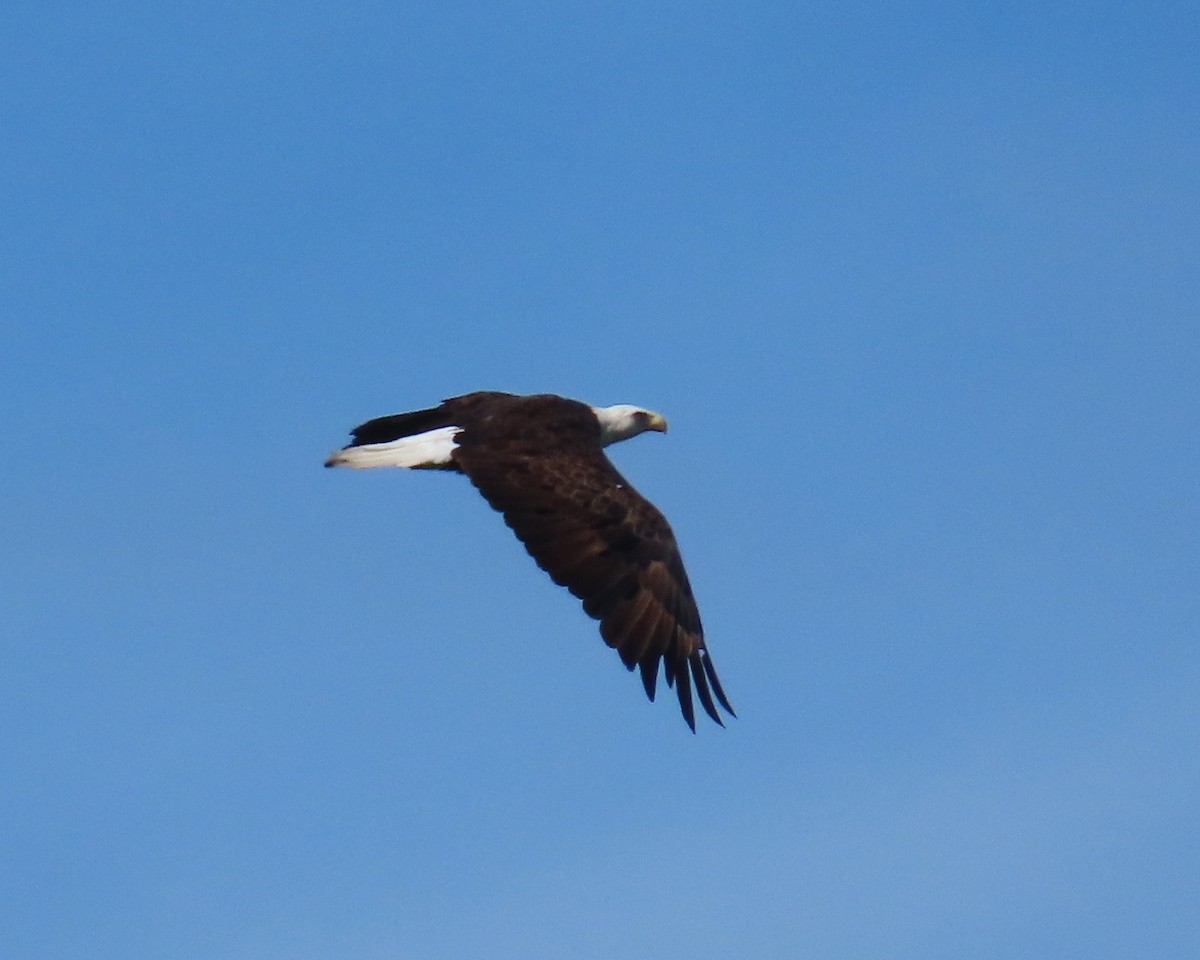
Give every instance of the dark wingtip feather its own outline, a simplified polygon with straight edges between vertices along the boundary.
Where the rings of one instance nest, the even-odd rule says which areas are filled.
[[[688,659],[695,688],[705,711],[710,718],[723,727],[723,722],[713,700],[706,677],[706,671],[702,665],[703,655],[698,651]]]
[[[664,674],[668,687],[673,689],[675,682],[675,666],[674,662],[669,655],[662,658]]]
[[[737,714],[731,705],[723,689],[710,656],[705,651],[701,651],[701,658],[705,673],[718,701],[729,714],[736,718]]]
[[[685,721],[693,733],[696,733],[694,711],[694,705],[692,699],[689,672],[686,668],[676,670],[676,692]]]
[[[658,674],[658,657],[648,657],[641,661],[639,665],[643,685],[648,698],[652,703],[655,699],[657,678]]]

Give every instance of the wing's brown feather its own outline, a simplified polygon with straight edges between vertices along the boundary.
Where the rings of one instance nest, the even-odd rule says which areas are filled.
[[[601,619],[600,632],[608,645],[618,650],[627,667],[633,668],[639,658],[643,644],[654,623],[649,622],[648,612],[661,615],[662,611],[655,598],[637,586],[636,582],[623,581],[627,586],[626,597],[611,605]],[[638,633],[638,623],[644,617],[648,618],[643,633]]]
[[[641,659],[663,613],[662,608],[649,591],[641,590],[627,603],[621,606],[601,624],[601,632],[607,642],[618,649],[625,666],[632,668]]]
[[[653,700],[660,660],[669,686],[675,684],[684,718],[694,731],[693,681],[705,712],[718,723],[722,722],[707,683],[727,712],[735,714],[717,680],[704,643],[700,617],[672,530],[663,515],[622,477],[602,452],[598,419],[587,405],[552,396],[517,397],[500,394],[474,394],[448,401],[439,410],[461,427],[453,460],[504,519],[542,569],[581,600],[587,614],[600,621],[600,634],[631,670],[639,666],[646,693]]]
[[[678,618],[670,613],[659,598],[649,591],[645,589],[640,596],[648,598],[644,611],[636,617],[631,613],[627,634],[621,647],[622,657],[628,668],[639,661],[651,651],[669,646],[671,633],[675,630]]]
[[[600,574],[608,562],[603,553],[604,543],[589,532],[557,540],[551,540],[534,546],[540,552],[544,551],[544,568],[556,570],[555,581],[564,586],[566,581],[582,584]],[[586,588],[580,591],[586,593]]]
[[[656,691],[656,686],[658,674],[658,661],[649,657],[644,657],[639,663],[639,668],[644,688],[649,699],[654,702]]]

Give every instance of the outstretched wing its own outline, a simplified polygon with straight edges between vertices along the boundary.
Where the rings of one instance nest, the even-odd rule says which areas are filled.
[[[492,420],[468,421],[458,436],[453,460],[505,520],[541,568],[583,602],[584,611],[600,622],[600,632],[607,645],[616,649],[628,669],[639,668],[646,693],[653,701],[660,660],[669,686],[675,687],[685,721],[694,731],[693,685],[707,715],[723,726],[715,701],[734,716],[705,646],[700,617],[674,536],[663,514],[632,488],[602,453],[596,419],[587,406],[556,398],[552,411],[538,411],[528,397],[529,409]]]

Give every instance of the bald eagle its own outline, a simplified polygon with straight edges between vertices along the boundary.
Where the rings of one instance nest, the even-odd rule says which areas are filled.
[[[704,642],[701,621],[676,540],[664,515],[625,480],[604,454],[603,447],[649,430],[666,432],[666,420],[657,413],[627,404],[600,408],[552,394],[522,396],[497,392],[476,392],[444,400],[438,407],[375,418],[352,429],[352,442],[329,457],[325,467],[436,469],[464,473],[525,546],[538,565],[582,602],[586,614],[599,621],[601,635],[630,671],[638,667],[646,694],[653,702],[661,660],[667,684],[675,688],[685,722],[695,731],[692,685],[707,715],[723,727],[714,699],[733,717],[734,711],[722,688]]]

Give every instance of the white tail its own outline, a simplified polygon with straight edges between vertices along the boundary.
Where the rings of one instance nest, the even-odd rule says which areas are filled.
[[[381,467],[391,467],[437,469],[451,466],[451,454],[457,445],[454,438],[460,428],[456,426],[448,426],[387,442],[346,447],[333,453],[326,462],[326,467],[343,466],[362,469]]]

